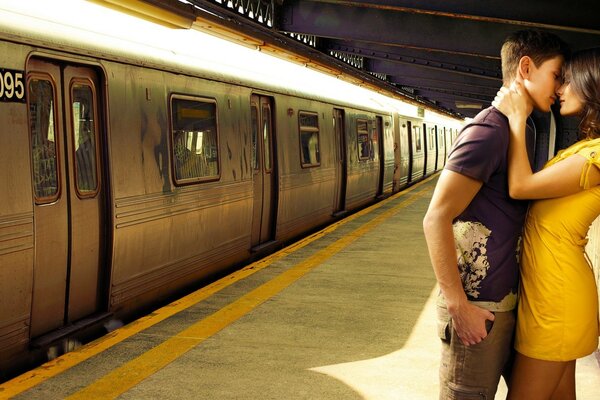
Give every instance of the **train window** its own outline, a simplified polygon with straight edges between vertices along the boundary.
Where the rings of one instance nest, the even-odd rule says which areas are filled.
[[[357,128],[358,148],[358,154],[360,160],[366,160],[371,158],[371,149],[372,145],[371,141],[369,137],[368,124],[367,120],[358,119],[356,123]]]
[[[265,170],[268,171],[271,169],[271,148],[270,144],[271,126],[271,111],[269,107],[263,107],[262,115],[263,119],[263,133],[264,155],[264,162]]]
[[[219,179],[219,174],[217,115],[216,102],[208,100],[199,100],[188,98],[173,97],[172,102],[172,155],[175,178],[176,183],[193,183],[199,181]]]
[[[251,118],[252,140],[252,157],[253,169],[258,171],[259,167],[259,154],[257,149],[258,141],[258,110],[256,106],[251,106]]]
[[[31,132],[32,170],[33,174],[34,194],[36,203],[53,202],[59,197],[59,177],[57,169],[57,154],[55,122],[55,93],[53,85],[49,79],[40,79],[34,78],[29,81],[29,91],[28,95],[29,105],[29,120]]]
[[[413,126],[413,133],[415,146],[415,150],[416,152],[420,152],[422,148],[421,137],[420,131],[420,127],[418,126]]]
[[[381,117],[377,117],[376,122],[371,130],[371,157],[370,155],[371,160],[379,160],[379,142],[383,135],[380,131],[383,127],[382,124],[383,122]]]
[[[319,129],[318,120],[318,113],[299,112],[298,116],[300,136],[301,162],[302,167],[312,167],[320,165]]]
[[[429,145],[429,149],[431,150],[435,149],[435,129],[436,128],[433,127],[429,128],[429,139],[428,137]]]
[[[72,99],[73,139],[75,154],[75,171],[78,194],[83,197],[88,196],[93,196],[97,191],[98,187],[97,164],[97,139],[94,100],[94,95],[92,89],[89,85],[77,83],[72,86]]]

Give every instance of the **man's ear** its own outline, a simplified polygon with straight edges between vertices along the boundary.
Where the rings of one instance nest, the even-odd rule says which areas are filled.
[[[517,79],[519,79],[524,80],[529,79],[531,67],[533,62],[531,58],[528,56],[523,56],[519,61],[518,65],[517,74]]]

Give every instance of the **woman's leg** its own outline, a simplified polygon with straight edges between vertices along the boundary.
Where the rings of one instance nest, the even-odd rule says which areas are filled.
[[[567,362],[567,366],[564,371],[560,381],[558,385],[551,398],[551,400],[576,400],[576,387],[575,374],[576,360],[571,361]]]
[[[559,362],[540,360],[525,356],[517,352],[516,355],[507,399],[512,400],[549,400],[557,389],[570,362]],[[565,381],[565,385],[568,385],[568,381]]]

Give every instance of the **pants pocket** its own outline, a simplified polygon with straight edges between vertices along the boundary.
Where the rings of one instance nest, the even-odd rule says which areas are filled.
[[[445,396],[441,399],[448,400],[485,400],[488,398],[486,389],[482,387],[473,387],[462,385],[455,384],[450,381],[445,389]]]
[[[452,330],[451,322],[451,318],[449,314],[445,308],[438,306],[437,315],[438,315],[437,324],[437,331],[438,335],[441,340],[449,343],[451,339],[451,328]]]

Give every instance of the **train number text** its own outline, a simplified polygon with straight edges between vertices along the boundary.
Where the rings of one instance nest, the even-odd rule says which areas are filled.
[[[0,101],[7,102],[25,102],[24,72],[15,70],[4,69],[0,69]]]

